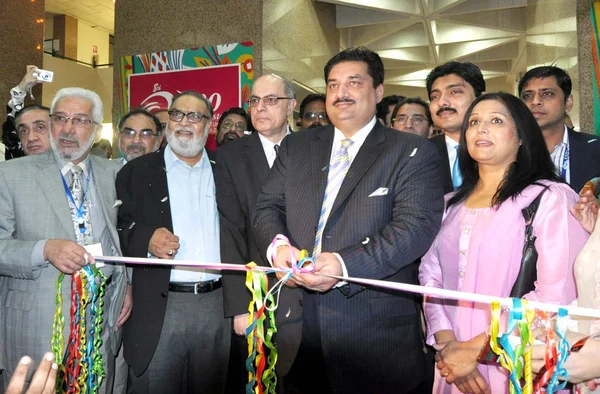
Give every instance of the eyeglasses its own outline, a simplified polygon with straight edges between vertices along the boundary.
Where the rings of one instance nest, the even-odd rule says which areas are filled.
[[[272,106],[277,104],[279,99],[280,100],[286,100],[293,99],[290,97],[279,97],[273,95],[262,97],[251,96],[248,101],[250,107],[255,107],[259,105],[260,100],[263,100],[266,106],[267,105]]]
[[[221,127],[228,129],[234,128],[238,131],[245,131],[246,129],[246,124],[243,122],[238,122],[234,124],[231,120],[226,120],[222,122]]]
[[[397,122],[401,124],[405,124],[410,118],[414,124],[421,124],[424,122],[428,122],[428,120],[424,117],[420,115],[406,116],[402,115],[392,119],[392,123],[393,123]]]
[[[323,112],[308,112],[303,115],[303,119],[306,121],[314,121],[318,119],[319,121],[328,120],[328,118],[327,113]]]
[[[203,118],[210,118],[206,115],[205,115],[200,112],[192,112],[186,113],[176,110],[168,111],[169,119],[175,122],[181,122],[185,116],[188,120],[188,121],[193,124],[201,122]]]
[[[86,127],[92,124],[99,124],[87,118],[79,117],[69,117],[64,115],[56,114],[51,114],[50,116],[52,123],[61,126],[66,125],[69,119],[74,127]]]
[[[161,134],[159,133],[153,133],[152,130],[146,130],[148,129],[138,131],[129,128],[125,128],[125,129],[119,132],[126,138],[130,138],[134,139],[138,134],[142,139],[149,139],[155,136],[157,136]]]

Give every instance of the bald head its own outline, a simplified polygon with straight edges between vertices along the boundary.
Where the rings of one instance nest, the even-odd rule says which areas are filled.
[[[262,135],[274,142],[278,142],[284,137],[287,132],[287,124],[288,116],[292,114],[293,110],[296,105],[295,94],[295,86],[289,81],[279,76],[273,74],[269,74],[260,77],[254,82],[250,98],[251,114],[252,123],[257,131]]]

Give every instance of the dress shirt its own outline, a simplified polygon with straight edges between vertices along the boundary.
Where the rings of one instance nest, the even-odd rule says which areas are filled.
[[[563,141],[555,147],[553,152],[551,152],[551,157],[559,175],[563,177],[568,184],[570,183],[570,152],[569,146],[568,131],[566,125],[564,127]],[[565,167],[564,170],[564,177],[563,174],[563,163]],[[568,153],[569,157],[565,157]]]
[[[269,167],[270,168],[272,167],[276,158],[277,154],[274,148],[275,145],[280,145],[282,140],[286,136],[290,134],[289,127],[286,135],[280,140],[276,143],[273,142],[259,133],[259,139],[263,148]]]
[[[178,236],[180,247],[174,258],[176,260],[190,260],[208,263],[220,263],[219,220],[215,196],[215,184],[212,169],[205,149],[200,161],[191,167],[176,156],[167,144],[164,155],[170,204],[174,234]],[[219,279],[221,275],[210,273],[204,270],[190,267],[176,266],[172,269],[170,278],[171,282],[199,282]]]
[[[449,162],[449,168],[452,169],[454,165],[454,163],[457,157],[457,151],[456,146],[460,145],[453,139],[447,135],[445,135],[445,139],[447,151]]]

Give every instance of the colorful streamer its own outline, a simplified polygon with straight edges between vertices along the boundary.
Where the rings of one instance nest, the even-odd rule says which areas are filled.
[[[53,333],[51,347],[60,370],[57,386],[57,393],[76,394],[96,394],[103,381],[104,373],[104,366],[100,348],[102,344],[101,336],[102,332],[104,297],[106,282],[106,276],[94,265],[87,264],[82,270],[71,275],[71,305],[69,309],[70,320],[69,325],[69,336],[67,341],[66,352],[62,353],[65,347],[63,331],[64,325],[62,289],[62,282],[65,276],[62,272],[59,276],[56,285],[56,307],[53,325]]]

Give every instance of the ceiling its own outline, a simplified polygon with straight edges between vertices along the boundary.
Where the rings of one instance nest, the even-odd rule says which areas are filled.
[[[469,61],[478,65],[485,77],[489,90],[506,90],[512,92],[520,75],[532,66],[555,63],[561,67],[566,68],[575,79],[577,74],[577,43],[575,2],[571,0],[342,0],[317,0],[336,5],[336,25],[340,32],[341,47],[365,46],[378,52],[382,58],[386,69],[385,88],[386,94],[420,95],[425,97],[424,82],[426,76],[432,68],[451,60]],[[310,86],[316,90],[322,91],[322,86]]]
[[[46,12],[54,14],[65,14],[78,19],[93,27],[112,35],[114,34],[114,0],[45,0]]]

